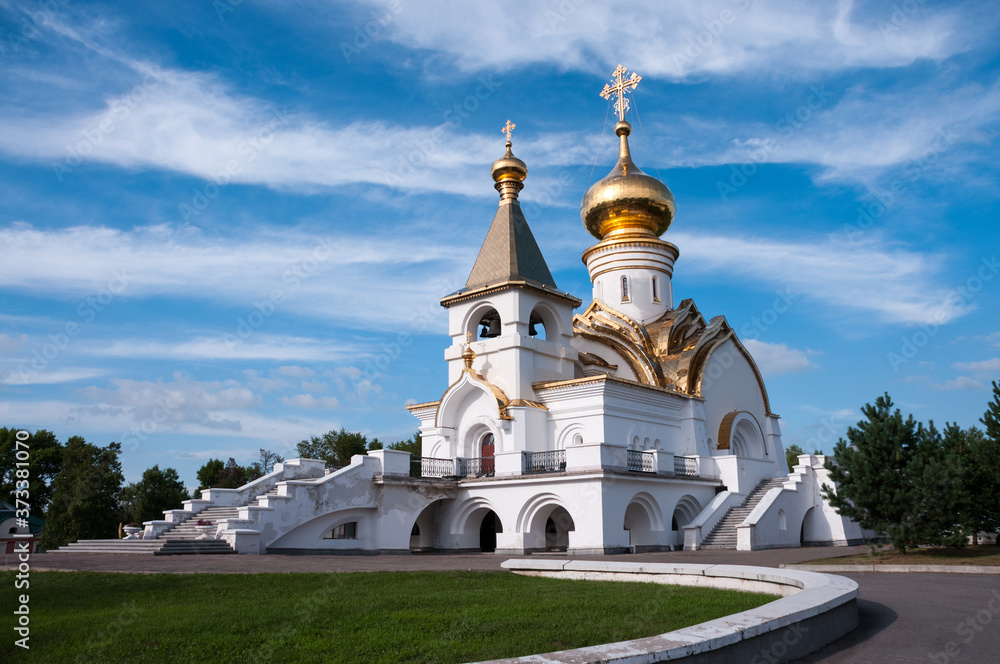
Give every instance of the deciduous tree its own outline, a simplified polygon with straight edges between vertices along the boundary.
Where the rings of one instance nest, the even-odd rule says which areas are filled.
[[[81,436],[69,437],[63,452],[62,468],[54,479],[52,500],[48,507],[42,541],[43,547],[51,549],[79,539],[95,539],[116,537],[119,520],[119,500],[123,479],[119,457],[122,446],[114,442],[103,448],[86,442]]]
[[[27,470],[21,475],[27,475],[30,510],[33,516],[42,518],[53,494],[53,481],[62,466],[63,446],[51,431],[40,429],[31,434],[19,449],[16,436],[20,428],[0,428],[0,498],[12,504],[15,503],[14,492],[18,478],[18,470]],[[27,455],[26,468],[19,468],[17,464]],[[23,453],[18,455],[19,450]]]

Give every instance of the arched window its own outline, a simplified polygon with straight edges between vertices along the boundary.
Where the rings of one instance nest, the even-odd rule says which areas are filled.
[[[655,302],[659,302],[658,276],[653,276],[651,285],[652,291],[652,300]]]
[[[629,282],[627,276],[623,276],[621,280],[621,288],[622,296],[621,298],[622,302],[626,302],[630,301]]]

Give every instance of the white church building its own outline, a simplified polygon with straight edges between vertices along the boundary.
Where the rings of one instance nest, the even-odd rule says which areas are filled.
[[[401,451],[381,450],[355,457],[349,467],[329,471],[320,460],[296,459],[278,465],[273,473],[239,489],[210,489],[160,521],[146,522],[141,544],[179,547],[195,536],[195,519],[213,521],[198,541],[244,553],[363,553],[425,551],[493,551],[506,555],[558,549],[572,553],[613,553],[708,548],[756,549],[808,545],[845,545],[863,541],[859,526],[838,516],[821,497],[821,487],[830,481],[821,455],[801,455],[795,468],[787,469],[779,424],[757,365],[722,315],[706,319],[690,298],[675,304],[671,280],[679,249],[662,238],[674,219],[675,199],[665,184],[641,171],[630,158],[626,94],[640,79],[619,66],[602,96],[616,95],[618,159],[611,172],[583,195],[580,218],[597,243],[582,252],[593,286],[589,304],[558,288],[520,208],[519,196],[529,169],[513,154],[508,120],[506,154],[491,166],[499,203],[464,288],[441,299],[448,312],[450,343],[445,351],[449,385],[438,400],[407,407],[420,423],[423,453],[418,460]]]

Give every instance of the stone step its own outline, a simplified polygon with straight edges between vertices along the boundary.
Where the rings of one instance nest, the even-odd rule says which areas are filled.
[[[219,540],[118,540],[84,540],[71,543],[49,553],[102,553],[144,555],[222,554],[236,554],[226,541]]]

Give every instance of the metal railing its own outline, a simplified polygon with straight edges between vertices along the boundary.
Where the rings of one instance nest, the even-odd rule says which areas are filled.
[[[642,472],[654,472],[653,455],[652,451],[630,450],[626,451],[627,468],[629,471]]]
[[[426,457],[411,458],[411,477],[449,477],[455,475],[455,463],[453,459],[446,459]]]
[[[690,457],[674,456],[674,471],[676,475],[685,476],[698,476],[697,457]]]
[[[522,466],[524,474],[551,472],[556,472],[565,471],[566,467],[566,454],[565,450],[552,450],[554,451],[531,452],[523,452],[522,461]]]
[[[493,476],[495,472],[495,457],[484,457],[482,458],[462,458],[458,459],[458,475],[465,477],[472,477]]]

